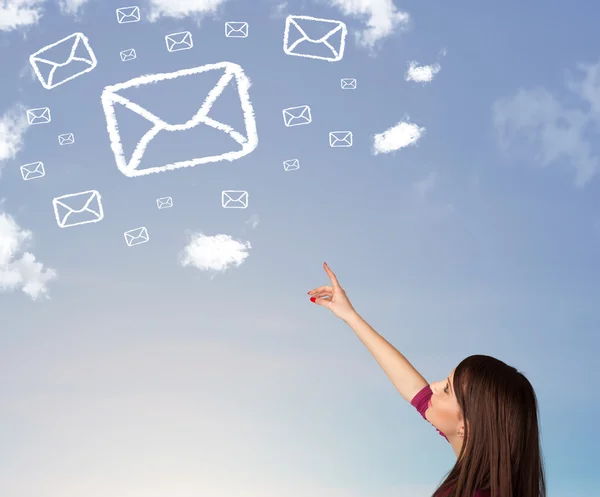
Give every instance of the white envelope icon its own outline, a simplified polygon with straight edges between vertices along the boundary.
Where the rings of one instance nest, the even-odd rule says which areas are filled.
[[[136,54],[135,49],[128,49],[120,52],[120,57],[123,62],[136,59]]]
[[[356,89],[357,85],[357,82],[355,78],[342,78],[341,81],[341,88],[344,89]]]
[[[97,190],[93,190],[72,194],[68,194],[52,199],[56,220],[59,227],[63,228],[90,223],[98,222],[103,219],[104,215],[101,200],[101,196]]]
[[[329,133],[329,142],[331,147],[351,147],[353,144],[353,135],[351,131],[334,131]]]
[[[148,232],[146,227],[140,227],[124,232],[124,235],[126,243],[129,247],[148,242],[149,238]]]
[[[310,107],[306,105],[288,108],[287,108],[282,111],[285,125],[287,127],[302,125],[311,123],[312,119]]]
[[[45,176],[45,171],[44,166],[42,162],[35,162],[28,164],[22,165],[20,168],[22,176],[24,180],[30,180],[40,178]]]
[[[187,31],[184,32],[174,33],[165,36],[166,45],[169,52],[174,52],[178,51],[191,49],[193,46],[193,42],[191,33]]]
[[[117,19],[119,24],[136,22],[140,21],[140,12],[139,7],[135,6],[125,7],[117,8],[116,11]]]
[[[51,116],[50,109],[46,107],[42,108],[30,109],[26,111],[28,122],[30,125],[50,123],[51,121]]]
[[[241,38],[245,38],[248,36],[248,32],[249,26],[247,22],[230,22],[225,22],[225,33],[226,37]]]
[[[222,192],[222,207],[227,208],[247,208],[248,204],[248,192],[246,191],[227,190]]]
[[[286,171],[290,171],[299,169],[300,165],[298,159],[292,159],[290,160],[285,160],[283,163],[285,172]]]
[[[173,207],[173,202],[172,197],[163,197],[165,198],[161,198],[157,199],[157,205],[158,209],[163,209]]]
[[[63,84],[94,69],[97,65],[97,60],[87,38],[81,33],[75,33],[45,47],[30,55],[29,59],[37,77],[44,88],[51,89]]]
[[[62,145],[67,145],[74,144],[75,140],[74,139],[74,134],[72,133],[68,133],[66,134],[62,134],[58,136],[59,145],[64,146]]]
[[[132,177],[224,160],[233,161],[251,153],[259,145],[253,108],[249,96],[250,82],[239,65],[227,61],[169,73],[140,76],[127,82],[105,87],[101,98],[106,118],[108,131],[117,166],[124,175]],[[140,86],[157,84],[161,103],[170,98],[175,100],[181,97],[177,94],[160,93],[161,82],[181,77],[202,79],[213,74],[205,74],[210,71],[217,71],[222,74],[218,82],[208,94],[201,106],[194,105],[190,112],[191,118],[186,122],[174,124],[167,123],[156,114],[135,103],[135,89]],[[224,133],[233,139],[232,150],[219,155],[203,156],[202,141],[197,143],[198,149],[194,156],[187,160],[144,169],[140,166],[149,161],[144,155],[147,146],[155,136],[167,137],[178,131],[186,131],[197,127],[200,131],[205,125]],[[148,120],[153,126],[140,140],[129,160],[126,160],[115,113],[115,104],[122,105],[120,112],[124,112],[123,107]],[[234,85],[243,114],[245,130],[236,131],[232,126],[210,118],[211,107],[229,84]],[[122,90],[127,90],[127,99],[120,94]]]
[[[298,56],[330,61],[338,61],[343,58],[347,28],[343,22],[306,16],[291,16],[286,17],[283,45],[284,52],[288,55]],[[327,34],[322,35],[323,31]]]

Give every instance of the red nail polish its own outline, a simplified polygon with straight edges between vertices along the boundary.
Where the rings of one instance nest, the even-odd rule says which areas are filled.
[[[316,298],[315,297],[311,297],[310,300],[310,301],[314,303],[316,300]]]

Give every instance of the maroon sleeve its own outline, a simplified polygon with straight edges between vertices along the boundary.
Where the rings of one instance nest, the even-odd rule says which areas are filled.
[[[416,408],[423,418],[427,420],[425,413],[428,407],[428,403],[431,398],[433,394],[431,389],[429,385],[426,385],[423,389],[416,394],[411,401],[411,405]],[[436,429],[437,432],[447,440],[447,437],[440,431]]]

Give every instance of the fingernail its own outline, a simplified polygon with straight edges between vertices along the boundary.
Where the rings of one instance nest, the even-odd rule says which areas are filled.
[[[310,301],[314,303],[316,300],[316,298],[315,297],[311,297],[310,300]]]

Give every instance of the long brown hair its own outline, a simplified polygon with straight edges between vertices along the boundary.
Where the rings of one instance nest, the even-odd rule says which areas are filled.
[[[514,368],[495,358],[484,355],[473,355],[464,359],[454,370],[453,387],[465,423],[464,442],[455,465],[432,497],[474,497],[477,489],[492,497],[546,497],[546,489],[538,423],[538,405],[534,389],[525,376]]]

